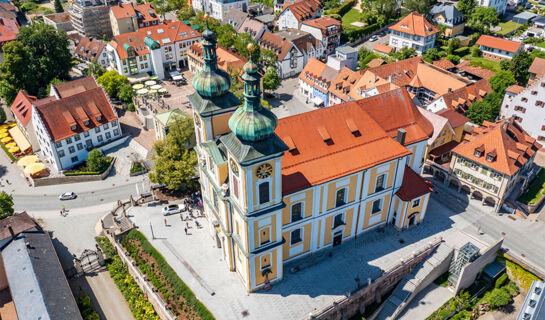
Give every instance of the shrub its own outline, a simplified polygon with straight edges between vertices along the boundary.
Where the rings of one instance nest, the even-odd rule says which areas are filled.
[[[6,120],[6,115],[5,111],[3,107],[0,107],[0,124],[4,123]]]
[[[356,1],[354,0],[350,0],[352,1],[347,1],[345,2],[341,5],[328,11],[328,15],[332,15],[336,14],[340,16],[344,16],[354,5]]]
[[[475,45],[473,46],[472,46],[470,50],[472,58],[473,57],[479,57],[480,55],[480,50],[479,46]]]
[[[100,320],[100,316],[98,314],[93,308],[91,300],[89,296],[88,295],[84,295],[79,297],[78,296],[77,303],[78,307],[82,316],[84,320]]]
[[[504,288],[494,288],[489,294],[486,298],[485,301],[487,301],[492,309],[496,309],[500,307],[504,306],[508,304],[512,301],[512,298],[508,291]]]
[[[467,55],[470,54],[470,48],[468,47],[460,47],[462,48],[455,49],[454,52],[455,55],[462,57]]]
[[[519,294],[519,289],[515,282],[511,281],[509,281],[507,285],[505,287],[509,292],[512,295],[510,296],[515,296]]]
[[[97,149],[94,149],[89,152],[87,162],[87,166],[90,171],[101,172],[105,170],[109,164],[109,162],[101,151]]]
[[[107,257],[107,258],[111,258],[117,254],[114,247],[113,246],[107,237],[96,237],[95,239],[98,244]]]
[[[0,144],[2,147],[2,148],[7,155],[11,160],[12,161],[16,161],[16,159],[8,150],[3,143],[0,143]]]
[[[130,171],[131,174],[138,173],[144,171],[145,169],[144,165],[139,161],[134,161],[132,164]]]
[[[508,275],[505,273],[502,275],[496,280],[494,288],[499,288],[504,285],[508,278]]]

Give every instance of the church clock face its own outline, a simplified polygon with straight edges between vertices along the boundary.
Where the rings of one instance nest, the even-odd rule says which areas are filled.
[[[230,161],[231,171],[232,171],[234,175],[238,176],[239,172],[238,167],[235,162],[234,162],[232,158]]]
[[[269,177],[272,173],[273,169],[271,165],[267,163],[261,165],[257,168],[256,175],[259,179],[263,179]]]

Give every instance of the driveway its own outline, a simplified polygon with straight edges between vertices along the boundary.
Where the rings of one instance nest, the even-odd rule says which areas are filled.
[[[373,50],[374,46],[378,43],[385,44],[383,45],[388,45],[389,43],[389,37],[390,37],[389,33],[385,31],[385,35],[383,36],[381,36],[377,35],[378,39],[379,40],[373,41],[368,40],[356,46],[357,47],[354,48],[359,50],[359,48],[364,47],[369,50]]]
[[[273,108],[272,110],[278,118],[282,118],[306,112],[316,109],[312,104],[306,102],[306,97],[299,91],[299,79],[294,77],[283,80],[281,86],[275,91],[276,97],[266,99]]]

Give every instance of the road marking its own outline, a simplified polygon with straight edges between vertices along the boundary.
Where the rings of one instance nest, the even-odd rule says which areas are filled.
[[[207,292],[211,295],[215,295],[215,291],[208,285],[192,267],[188,264],[186,260],[182,258],[173,246],[165,239],[162,240],[163,243],[171,252],[184,266],[196,279]]]

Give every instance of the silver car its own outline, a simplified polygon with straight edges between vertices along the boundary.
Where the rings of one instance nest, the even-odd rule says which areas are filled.
[[[178,213],[182,211],[182,208],[179,206],[181,205],[173,204],[171,205],[170,205],[163,207],[162,212],[163,215],[165,216]]]
[[[64,193],[59,196],[59,200],[71,200],[76,198],[78,196],[73,192],[68,192]]]

